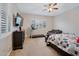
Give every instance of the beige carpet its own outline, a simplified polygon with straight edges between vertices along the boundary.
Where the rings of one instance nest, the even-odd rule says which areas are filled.
[[[44,40],[46,39],[42,38],[35,38],[29,39],[31,38],[26,38],[24,42],[23,49],[19,49],[11,52],[10,56],[59,56],[59,55],[53,48],[49,47],[47,47],[45,41]]]

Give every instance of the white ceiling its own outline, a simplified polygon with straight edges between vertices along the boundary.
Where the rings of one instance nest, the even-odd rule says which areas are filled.
[[[28,14],[34,14],[38,15],[51,16],[55,16],[60,14],[71,9],[78,7],[79,5],[78,3],[59,3],[56,7],[60,8],[57,10],[52,11],[54,12],[49,13],[48,11],[44,11],[45,7],[43,6],[48,4],[46,3],[18,3],[16,4],[18,9],[19,9],[21,13]]]

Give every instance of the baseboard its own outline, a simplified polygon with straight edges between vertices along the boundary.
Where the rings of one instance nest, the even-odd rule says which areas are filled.
[[[8,56],[10,56],[10,53],[13,51],[11,50],[10,50],[7,55]]]

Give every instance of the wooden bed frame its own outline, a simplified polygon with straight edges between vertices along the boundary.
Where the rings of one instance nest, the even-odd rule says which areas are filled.
[[[60,53],[60,56],[74,56],[64,51],[55,45],[51,43],[50,42],[50,46],[58,52],[59,55]]]

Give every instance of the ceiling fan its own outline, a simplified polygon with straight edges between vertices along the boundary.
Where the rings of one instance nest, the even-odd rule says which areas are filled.
[[[57,6],[56,8],[57,4],[58,3],[49,3],[48,5],[44,5],[45,8],[44,11],[52,12],[54,10],[58,10]]]

